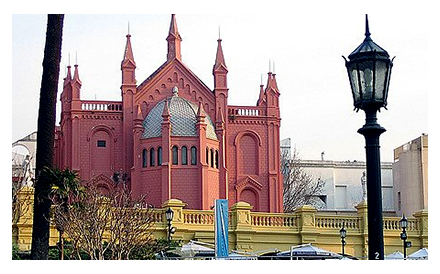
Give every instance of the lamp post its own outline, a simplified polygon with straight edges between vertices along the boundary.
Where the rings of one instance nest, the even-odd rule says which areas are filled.
[[[172,227],[172,222],[174,214],[174,211],[170,208],[168,208],[165,213],[166,218],[167,222],[167,239],[170,243],[172,239],[172,237],[171,235],[175,233],[176,229],[175,227]]]
[[[370,260],[375,259],[384,260],[383,230],[382,209],[381,180],[380,151],[379,138],[382,133],[387,131],[377,123],[377,113],[382,107],[386,108],[389,84],[393,62],[389,58],[388,52],[372,41],[369,30],[368,17],[366,14],[366,29],[365,38],[362,44],[357,47],[349,56],[349,61],[344,57],[349,78],[354,102],[354,108],[357,112],[360,108],[366,112],[366,124],[357,131],[365,137],[366,145],[367,191],[368,209],[368,234],[369,240],[368,256]]]
[[[400,234],[400,238],[401,238],[403,242],[404,258],[406,261],[407,254],[406,249],[409,247],[411,247],[411,242],[409,241],[407,241],[408,235],[407,237],[406,229],[408,226],[408,222],[407,218],[403,215],[401,220],[399,222],[402,229],[402,233]]]
[[[345,237],[346,239],[346,230],[344,226],[340,229],[340,233],[342,248],[342,256],[344,256],[345,255],[344,248],[346,244]]]

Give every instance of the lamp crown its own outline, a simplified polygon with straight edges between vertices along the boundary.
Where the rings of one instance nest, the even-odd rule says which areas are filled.
[[[348,56],[350,60],[356,59],[359,58],[368,58],[372,56],[370,55],[375,55],[375,58],[381,58],[388,59],[389,55],[386,50],[381,47],[374,42],[373,42],[369,28],[369,25],[368,16],[366,13],[365,26],[365,38],[363,42]]]

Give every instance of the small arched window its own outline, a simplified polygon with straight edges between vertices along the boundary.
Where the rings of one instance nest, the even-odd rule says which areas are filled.
[[[174,165],[178,165],[178,148],[177,146],[173,146],[172,149],[172,164]]]
[[[142,166],[143,168],[147,167],[147,149],[143,149],[142,154]]]
[[[214,151],[212,148],[210,151],[210,159],[211,161],[210,160],[211,167],[214,167]]]
[[[162,147],[158,147],[157,151],[158,153],[157,159],[158,165],[159,166],[163,165],[162,164]]]
[[[209,149],[207,146],[206,151],[206,165],[209,166]]]
[[[152,148],[150,150],[150,165],[152,168],[155,164],[155,150],[156,149]]]
[[[218,168],[219,165],[218,164],[218,150],[215,150],[215,168],[219,169]]]
[[[182,157],[181,161],[182,165],[186,165],[188,164],[187,151],[187,147],[185,146],[184,145],[181,149],[181,159]]]
[[[192,148],[191,146],[191,165],[197,165],[197,149],[194,145]]]

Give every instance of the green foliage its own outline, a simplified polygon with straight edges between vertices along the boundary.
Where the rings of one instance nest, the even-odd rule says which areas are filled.
[[[48,259],[51,260],[58,260],[59,258],[60,250],[56,247],[50,246],[49,248]]]
[[[17,245],[15,244],[13,244],[12,247],[12,260],[19,260],[21,259],[19,255],[20,250],[19,249]]]
[[[181,241],[171,241],[170,243],[165,239],[158,239],[153,241],[147,246],[139,247],[134,249],[129,258],[131,260],[153,260],[157,259],[155,255],[157,253],[166,252],[171,251],[180,246],[181,246]],[[90,260],[90,257],[85,250],[79,250],[79,255],[69,241],[65,241],[64,246],[64,260]],[[60,250],[58,246],[50,246],[49,249],[49,253],[48,260],[59,260],[59,256]],[[13,260],[29,259],[25,253],[19,251],[17,246],[13,244]],[[104,260],[112,260],[112,255],[110,250],[107,250],[104,254]]]
[[[30,260],[31,258],[31,256],[30,251],[20,251],[18,245],[14,244],[12,246],[12,260]]]
[[[80,182],[80,178],[77,172],[67,169],[61,170],[57,168],[50,168],[44,167],[43,172],[48,179],[51,183],[51,196],[55,198],[57,202],[63,203],[67,203],[69,199],[73,196],[78,196],[83,194],[85,190]]]
[[[76,251],[72,246],[71,242],[65,240],[64,243],[64,260],[90,260],[90,256],[85,252],[86,251],[80,250],[78,255]],[[59,246],[50,246],[49,249],[49,255],[48,259],[51,260],[59,260],[60,256],[60,250]]]

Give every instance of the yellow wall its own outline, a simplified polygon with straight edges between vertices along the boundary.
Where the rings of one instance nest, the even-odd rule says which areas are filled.
[[[363,203],[358,205],[356,215],[338,215],[319,212],[312,206],[304,206],[292,213],[271,213],[251,212],[252,207],[244,202],[240,202],[230,207],[229,218],[229,241],[230,249],[251,252],[273,249],[277,249],[282,251],[289,250],[290,246],[295,245],[310,243],[321,248],[341,253],[341,241],[339,233],[340,228],[344,225],[347,231],[345,253],[358,257],[367,257],[368,252],[367,204]],[[214,210],[194,210],[184,209],[185,204],[179,200],[172,199],[164,203],[161,209],[155,209],[153,213],[156,221],[153,227],[154,231],[154,237],[166,237],[166,226],[165,211],[169,206],[175,212],[172,225],[178,229],[172,239],[186,241],[195,240],[214,244]],[[423,247],[428,247],[428,210],[421,210],[408,219],[408,240],[412,242],[412,247],[407,250],[408,255]],[[402,241],[400,237],[401,230],[399,223],[400,217],[384,217],[384,236],[385,254],[389,254],[395,251],[402,251]],[[21,250],[29,250],[31,244],[32,222],[32,211],[29,212],[13,225],[13,232],[12,237],[13,243],[17,243]],[[52,227],[50,233],[50,245],[55,245],[58,240],[58,232]],[[26,195],[31,195],[33,191],[27,190]]]

